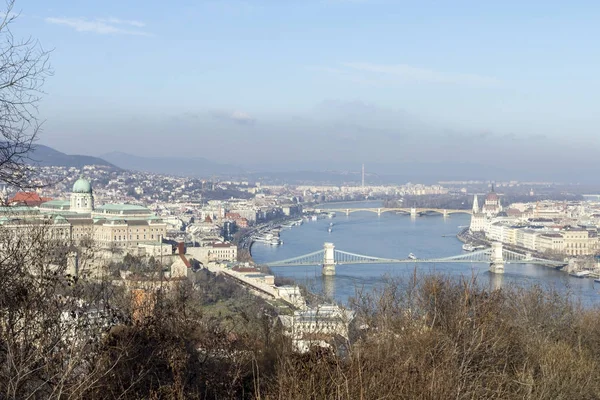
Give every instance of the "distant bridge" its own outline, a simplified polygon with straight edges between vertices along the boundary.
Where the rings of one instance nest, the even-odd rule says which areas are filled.
[[[425,208],[392,208],[380,207],[378,208],[336,208],[318,209],[314,209],[315,212],[330,212],[343,213],[346,215],[356,212],[372,212],[378,215],[388,212],[392,212],[409,214],[412,216],[422,215],[430,213],[436,213],[444,216],[448,216],[452,214],[462,213],[465,214],[472,214],[472,210],[462,209],[447,209]]]
[[[447,257],[423,259],[416,258],[394,259],[371,256],[352,253],[335,249],[334,243],[324,243],[324,249],[300,256],[279,261],[266,263],[267,266],[277,266],[281,267],[294,266],[305,266],[322,265],[322,275],[335,275],[336,265],[362,264],[391,264],[414,263],[489,263],[490,271],[496,273],[504,273],[504,264],[533,264],[558,267],[566,264],[564,262],[533,257],[529,254],[523,254],[504,249],[501,243],[493,243],[491,248]]]

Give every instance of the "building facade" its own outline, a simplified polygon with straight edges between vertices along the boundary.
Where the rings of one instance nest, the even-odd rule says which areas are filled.
[[[494,185],[492,185],[491,193],[488,193],[481,208],[479,207],[477,195],[474,195],[471,220],[469,228],[471,232],[483,232],[487,230],[491,223],[491,219],[497,216],[502,210],[502,208],[498,194],[495,192]]]
[[[91,240],[102,248],[122,248],[135,247],[142,244],[160,243],[166,232],[166,224],[150,210],[143,206],[128,204],[111,204],[95,207],[93,192],[91,185],[86,179],[80,178],[74,184],[69,200],[53,200],[41,203],[38,207],[5,207],[0,211],[2,215],[0,223],[9,226],[14,226],[18,222],[22,225],[41,221],[52,222],[53,230],[62,234],[72,243],[78,244]]]

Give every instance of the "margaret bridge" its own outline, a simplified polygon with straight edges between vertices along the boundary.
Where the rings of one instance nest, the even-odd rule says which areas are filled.
[[[418,263],[489,263],[491,273],[503,273],[505,264],[534,264],[555,267],[564,266],[565,262],[534,257],[530,254],[523,254],[502,248],[502,243],[494,242],[490,248],[448,257],[423,259],[416,258],[396,259],[383,258],[352,253],[335,249],[334,243],[324,243],[324,249],[300,256],[279,261],[266,263],[267,266],[278,267],[308,266],[321,265],[323,275],[330,276],[335,274],[336,265],[367,264],[395,264]]]
[[[440,215],[447,216],[459,213],[468,214],[472,214],[472,210],[460,209],[447,209],[425,208],[417,208],[413,207],[405,208],[392,208],[380,207],[378,208],[332,208],[308,210],[306,211],[314,211],[318,213],[323,212],[331,212],[342,213],[348,216],[350,213],[359,212],[372,212],[378,215],[388,212],[394,212],[402,214],[409,214],[412,216],[423,215],[433,213],[442,214]]]

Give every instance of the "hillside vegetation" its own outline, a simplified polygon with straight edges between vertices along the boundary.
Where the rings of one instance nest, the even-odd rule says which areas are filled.
[[[69,248],[60,253],[58,243],[40,241],[36,249],[29,248],[7,236],[9,256],[0,262],[0,399],[289,399],[594,399],[600,397],[600,379],[596,378],[600,362],[600,311],[584,308],[556,291],[536,287],[492,289],[483,288],[472,279],[452,279],[442,276],[428,276],[407,282],[389,281],[378,293],[358,293],[351,306],[357,311],[350,340],[303,354],[294,353],[289,339],[283,334],[273,307],[223,278],[200,270],[192,279],[169,283],[148,279],[138,282],[152,288],[141,301],[131,292],[109,280],[102,282],[64,278],[63,271],[48,266],[62,264]],[[34,254],[52,255],[48,259]]]

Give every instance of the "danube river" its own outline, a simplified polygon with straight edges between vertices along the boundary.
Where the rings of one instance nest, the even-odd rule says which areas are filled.
[[[281,231],[281,238],[284,244],[278,247],[255,243],[252,248],[253,258],[258,264],[295,257],[323,249],[323,242],[332,242],[338,250],[385,258],[406,258],[410,252],[420,258],[433,258],[453,256],[462,253],[462,244],[455,236],[461,227],[469,224],[470,216],[466,214],[455,214],[447,218],[437,215],[412,218],[407,215],[401,215],[390,212],[379,215],[369,212],[355,212],[348,216],[339,213],[334,219],[322,219]],[[600,304],[600,284],[594,284],[594,280],[570,277],[566,273],[542,266],[532,265],[506,265],[504,275],[488,273],[488,264],[435,264],[343,265],[336,266],[336,277],[321,277],[321,266],[299,267],[272,267],[273,272],[278,276],[289,277],[305,285],[313,292],[323,293],[342,302],[355,295],[357,290],[369,291],[381,287],[387,277],[409,279],[415,271],[419,274],[438,273],[455,277],[469,277],[476,276],[479,283],[496,287],[504,285],[539,285],[543,287],[554,287],[561,291],[571,293],[587,305]],[[330,208],[381,207],[381,202],[357,203],[329,205]],[[332,221],[334,225],[331,234],[327,230]]]

